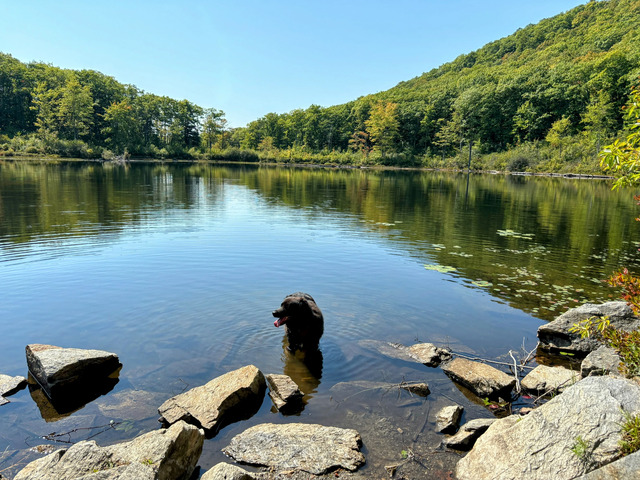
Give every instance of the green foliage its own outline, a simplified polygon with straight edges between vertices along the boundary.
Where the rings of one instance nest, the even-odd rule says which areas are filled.
[[[623,412],[625,416],[625,420],[622,426],[622,437],[619,444],[621,452],[625,456],[640,450],[640,416],[631,415],[627,412]]]
[[[589,442],[585,440],[579,435],[575,440],[573,447],[571,448],[571,452],[581,461],[586,463],[590,461],[591,453],[591,446]]]
[[[579,333],[582,338],[592,336],[602,341],[608,346],[616,350],[621,360],[619,367],[620,373],[628,377],[640,375],[640,330],[628,332],[611,326],[608,317],[591,317],[570,327],[570,332]]]
[[[613,174],[617,177],[614,188],[636,185],[640,183],[640,88],[636,87],[632,89],[631,99],[626,108],[625,119],[629,133],[624,140],[619,139],[614,141],[614,143],[606,147],[601,154],[601,165],[604,170]]]

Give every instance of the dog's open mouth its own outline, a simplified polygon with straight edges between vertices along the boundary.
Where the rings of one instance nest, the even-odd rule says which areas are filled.
[[[275,321],[274,322],[274,326],[277,327],[278,327],[286,323],[289,317],[285,316],[280,318],[279,318]]]

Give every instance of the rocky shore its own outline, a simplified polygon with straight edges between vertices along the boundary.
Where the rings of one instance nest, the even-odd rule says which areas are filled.
[[[628,330],[640,328],[640,320],[624,302],[611,302],[601,305],[584,305],[569,311],[538,330],[540,348],[553,353],[568,352],[584,357],[579,370],[541,364],[524,372],[524,364],[494,366],[426,342],[410,346],[372,341],[362,342],[377,354],[440,369],[453,381],[487,403],[495,418],[464,418],[462,405],[449,404],[435,412],[435,430],[442,438],[441,448],[460,457],[454,472],[444,473],[442,478],[475,479],[571,479],[640,478],[640,451],[622,458],[620,451],[621,426],[627,418],[640,415],[640,385],[637,380],[624,378],[617,372],[618,354],[590,338],[584,339],[569,330],[574,324],[591,317],[608,317],[614,327]],[[201,474],[203,480],[242,479],[368,478],[358,470],[365,462],[366,442],[358,431],[338,425],[322,425],[294,420],[283,424],[266,423],[254,425],[234,436],[222,451],[230,460],[198,474],[198,463],[205,441],[228,425],[250,418],[263,404],[267,389],[275,410],[294,415],[302,409],[302,394],[292,378],[279,374],[263,374],[255,365],[247,365],[164,401],[158,408],[162,428],[141,435],[130,441],[102,447],[94,441],[83,441],[47,454],[30,463],[17,473],[14,480],[75,479],[90,480],[189,479]],[[105,393],[121,367],[116,353],[35,344],[25,347],[29,378],[0,375],[0,406],[29,382],[38,385],[56,409],[75,408]],[[407,452],[403,461],[385,466],[387,478],[411,478],[412,452]],[[408,382],[396,386],[424,399],[432,389],[426,383]],[[511,407],[516,398],[534,396],[541,400],[515,412]],[[389,388],[388,384],[365,382],[370,390]],[[336,394],[355,385],[337,384],[332,389]]]

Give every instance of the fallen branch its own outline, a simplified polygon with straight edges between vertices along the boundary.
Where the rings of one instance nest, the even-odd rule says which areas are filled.
[[[72,444],[76,442],[71,440],[71,434],[76,432],[88,430],[104,429],[100,431],[87,437],[86,440],[93,438],[102,433],[110,429],[114,428],[122,422],[116,422],[112,421],[108,424],[99,426],[91,427],[82,427],[76,428],[66,432],[61,433],[53,432],[49,434],[42,436],[42,439],[55,442],[62,443]],[[61,437],[68,437],[68,440],[59,439]]]

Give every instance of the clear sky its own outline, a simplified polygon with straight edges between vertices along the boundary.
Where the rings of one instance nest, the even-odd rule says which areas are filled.
[[[328,107],[384,90],[512,33],[517,29],[583,4],[586,0],[350,0],[201,0],[112,0],[106,1],[84,0],[0,0],[0,50],[24,62],[40,61],[63,68],[96,70],[150,93],[188,100],[206,108],[211,107],[224,110],[231,127],[241,126],[270,112],[282,113],[316,104]]]

